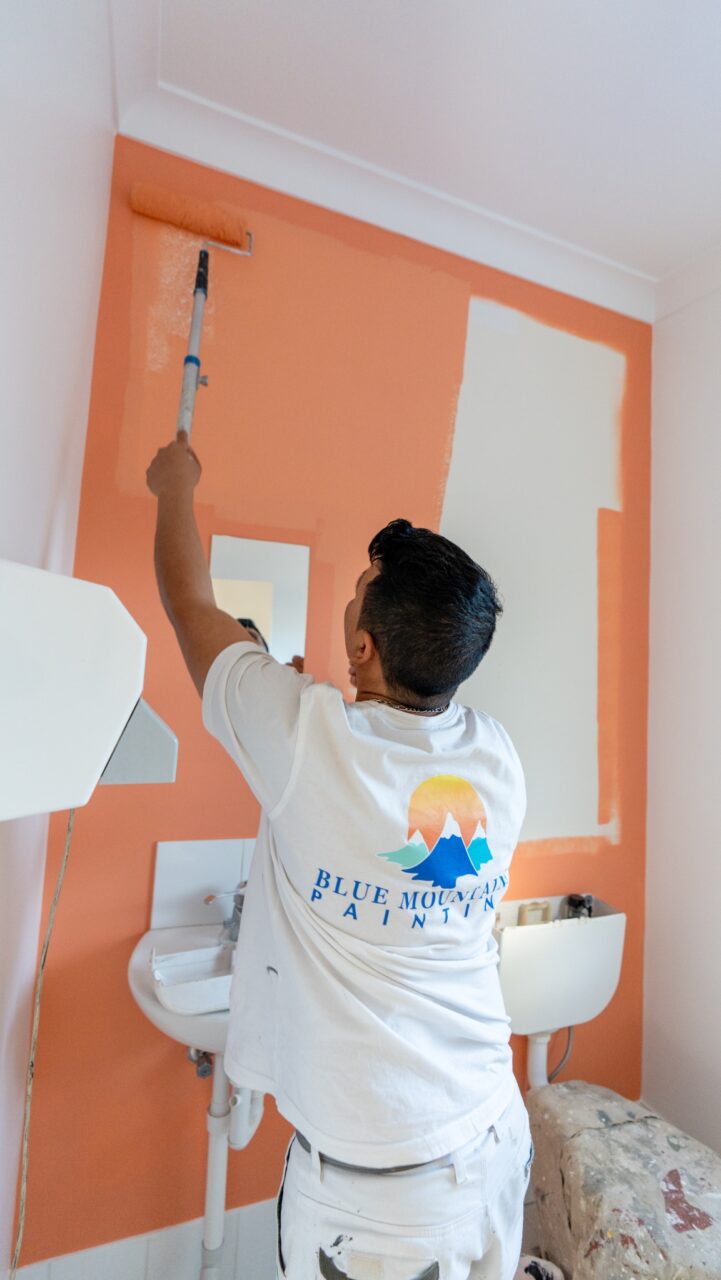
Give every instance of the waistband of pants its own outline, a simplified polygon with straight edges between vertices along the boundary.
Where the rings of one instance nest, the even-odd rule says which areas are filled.
[[[305,1136],[296,1130],[295,1136],[301,1148],[314,1159],[322,1163],[351,1172],[375,1175],[386,1175],[401,1174],[420,1169],[429,1170],[454,1166],[457,1181],[465,1181],[465,1164],[459,1152],[453,1152],[437,1159],[399,1166],[377,1168],[352,1164],[335,1159],[315,1150]],[[497,1140],[495,1130],[491,1127]]]

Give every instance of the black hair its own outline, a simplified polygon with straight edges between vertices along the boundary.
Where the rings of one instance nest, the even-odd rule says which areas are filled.
[[[254,631],[258,637],[259,641],[268,653],[269,651],[268,644],[257,625],[252,618],[238,618],[235,620],[247,630]]]
[[[368,548],[370,562],[379,566],[379,575],[367,583],[359,625],[373,636],[386,682],[392,690],[426,702],[453,694],[459,685],[473,673],[490,646],[502,607],[492,578],[466,552],[443,536],[424,528],[417,528],[405,519],[395,519],[375,535]]]

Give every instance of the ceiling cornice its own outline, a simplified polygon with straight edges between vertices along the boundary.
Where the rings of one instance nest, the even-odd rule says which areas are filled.
[[[188,93],[182,87],[162,82],[159,72],[160,0],[111,0],[119,133],[138,141],[402,235],[648,323],[680,309],[721,286],[721,246],[714,247],[684,269],[659,280],[528,227],[308,139]]]
[[[659,321],[699,301],[705,297],[721,289],[721,242],[708,248],[693,261],[683,268],[668,275],[658,282],[656,291],[654,319]]]
[[[120,113],[120,132],[128,137],[414,239],[644,321],[653,320],[655,283],[651,278],[446,195],[317,144],[222,108],[170,86],[158,84]]]

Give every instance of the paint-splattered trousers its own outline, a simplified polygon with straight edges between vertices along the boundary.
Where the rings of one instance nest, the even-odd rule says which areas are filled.
[[[296,1137],[290,1145],[278,1201],[278,1280],[512,1280],[520,1257],[524,1202],[533,1154],[527,1112],[519,1090],[502,1116],[482,1137],[446,1158],[405,1172],[381,1173],[335,1167],[313,1151],[306,1151]]]

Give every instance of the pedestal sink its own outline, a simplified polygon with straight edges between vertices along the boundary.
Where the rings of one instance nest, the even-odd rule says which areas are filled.
[[[615,993],[620,977],[626,922],[625,914],[599,899],[595,900],[592,918],[568,918],[568,897],[555,896],[542,900],[503,900],[497,913],[494,932],[499,948],[499,978],[512,1033],[529,1036],[528,1075],[531,1088],[547,1084],[547,1052],[551,1034],[561,1027],[571,1027],[593,1019],[605,1009]],[[539,923],[524,922],[535,918],[540,919]]]
[[[227,1038],[229,1010],[195,1014],[181,1014],[173,1012],[160,1003],[156,993],[151,964],[152,957],[199,950],[217,945],[220,939],[220,926],[216,923],[150,930],[140,939],[131,956],[128,969],[128,979],[131,992],[140,1009],[159,1031],[198,1054],[205,1055],[212,1066],[212,1096],[207,1116],[209,1136],[201,1276],[201,1280],[220,1280],[223,1245],[228,1153],[229,1145],[236,1149],[245,1147],[253,1136],[261,1119],[263,1107],[262,1095],[231,1086],[225,1071],[223,1057]]]

